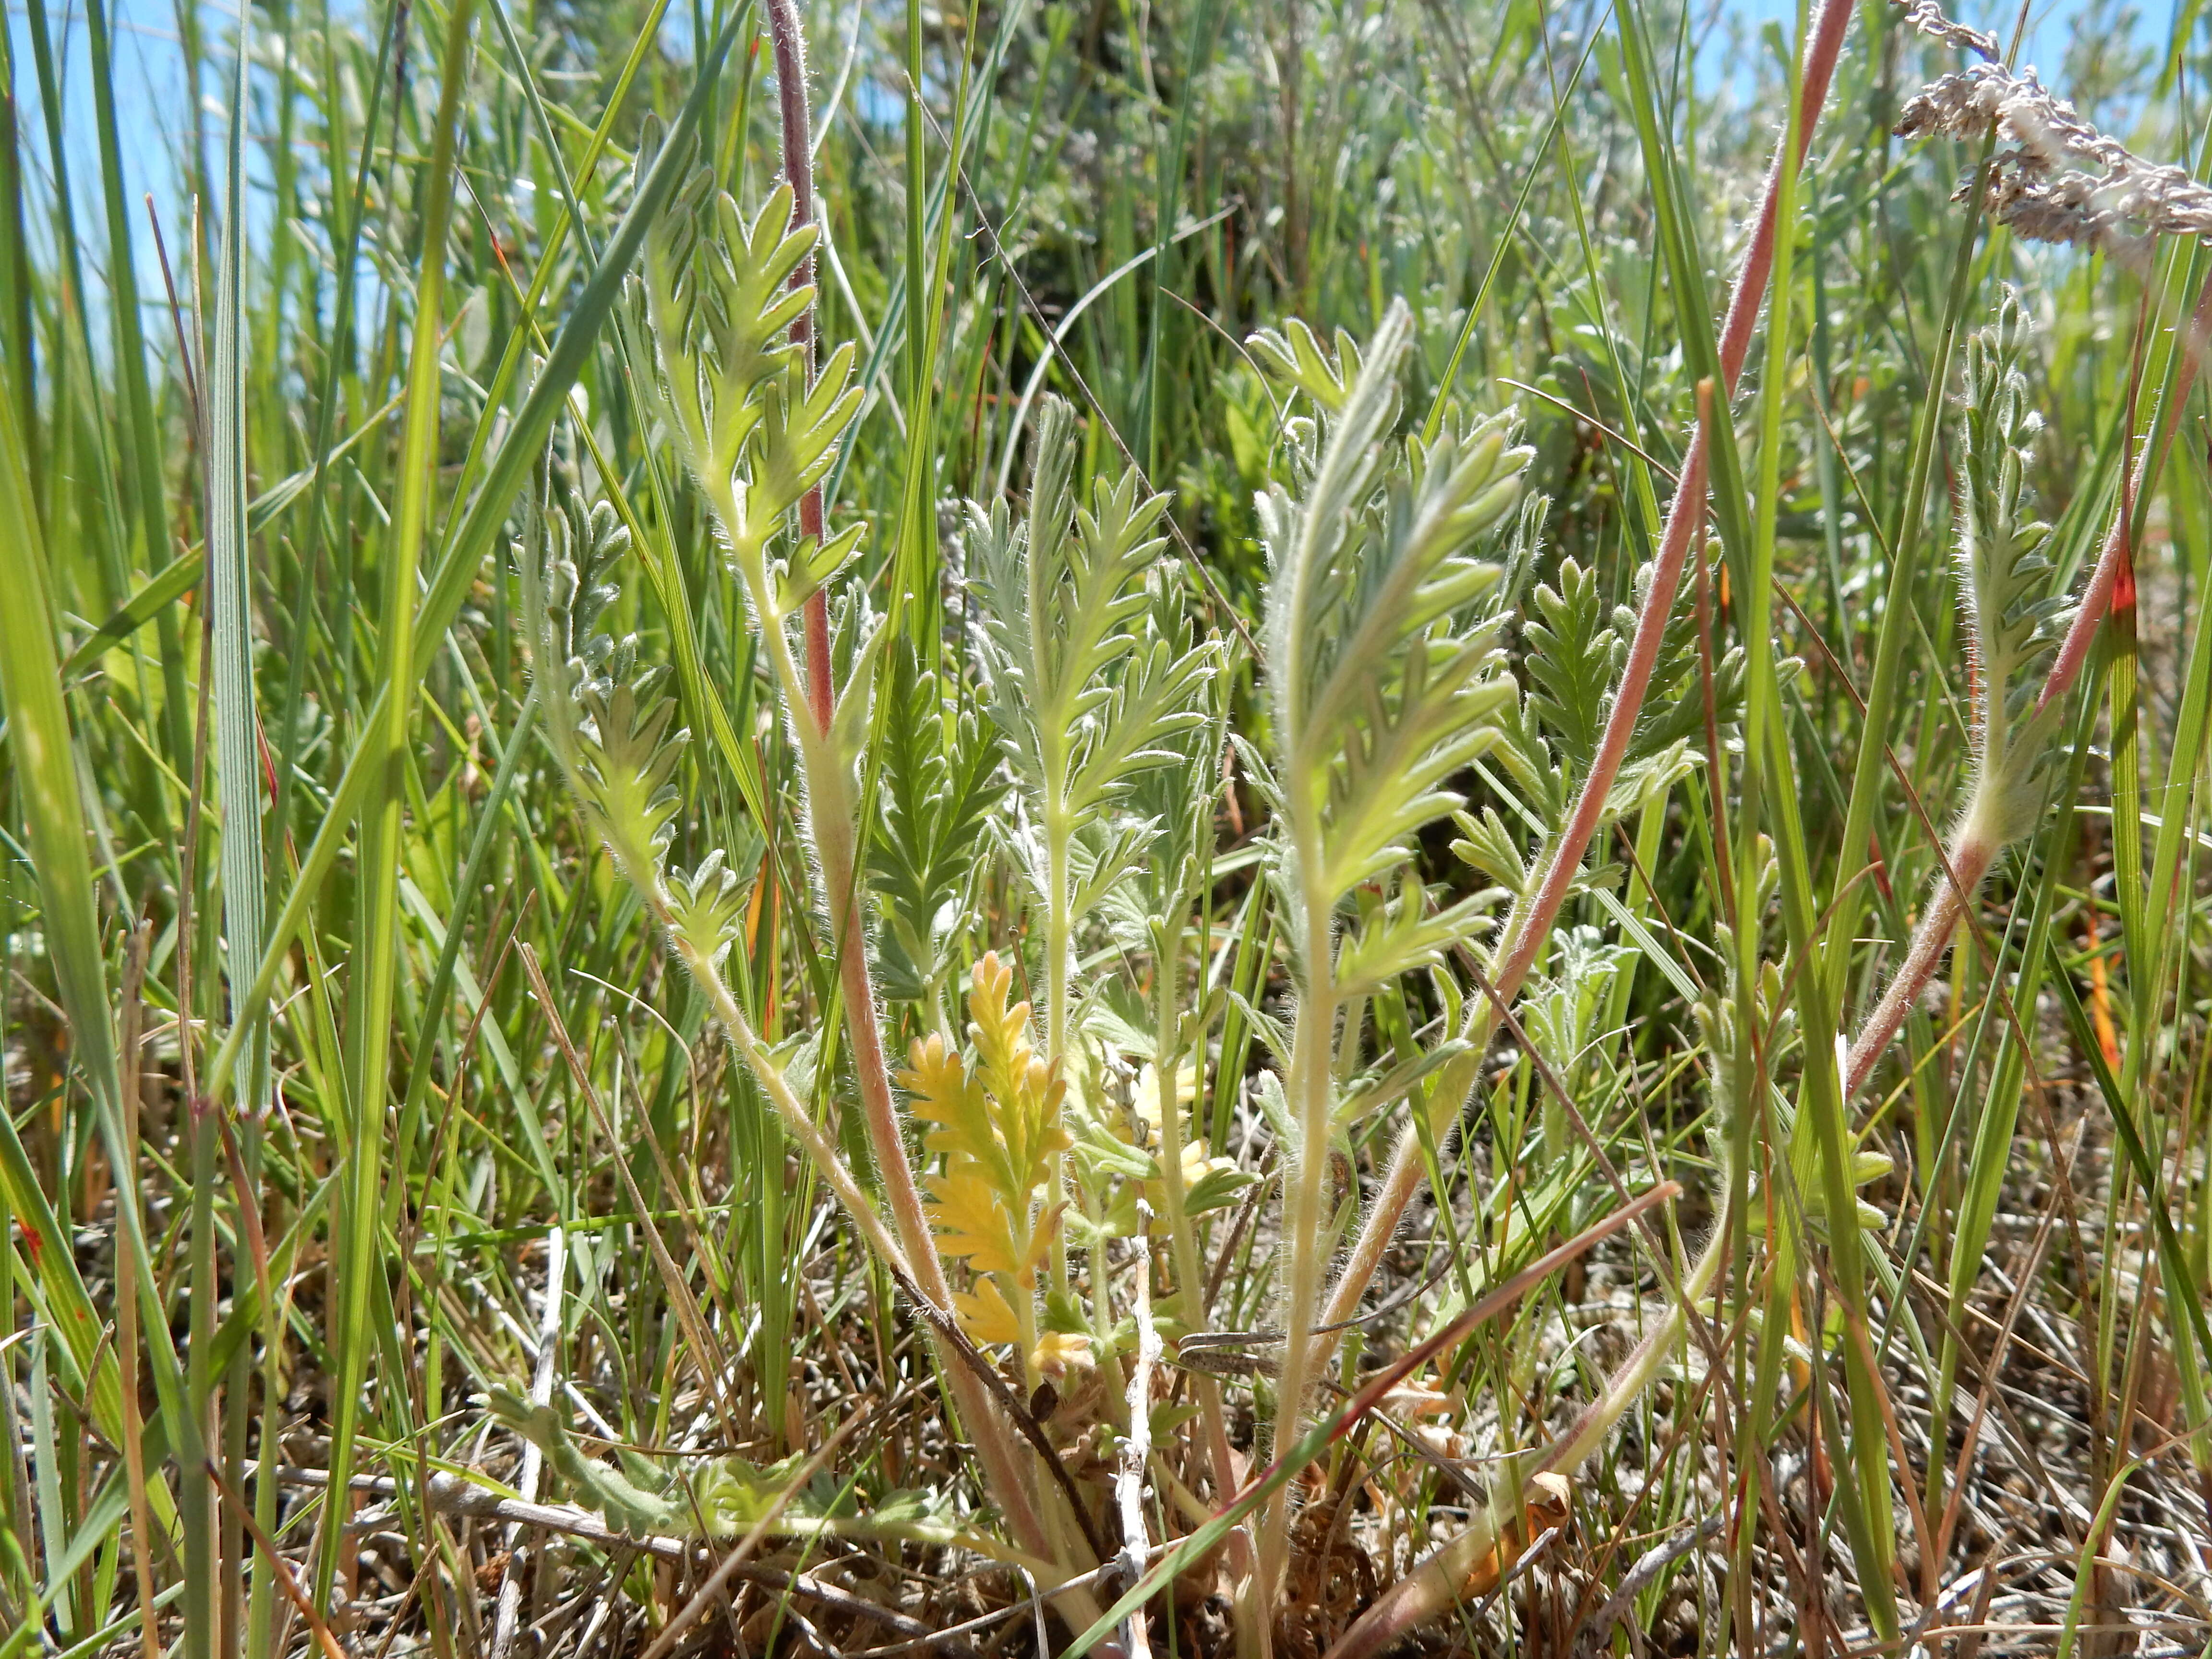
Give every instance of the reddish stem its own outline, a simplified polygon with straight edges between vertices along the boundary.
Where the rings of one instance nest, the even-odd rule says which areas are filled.
[[[872,1147],[921,1291],[941,1313],[951,1308],[951,1293],[925,1214],[895,1105],[872,981],[859,922],[853,824],[837,836],[816,836],[856,1076]],[[777,76],[782,158],[797,225],[815,222],[811,121],[806,93],[805,36],[795,0],[767,0],[766,13]],[[1058,1554],[1036,1514],[995,1406],[965,1368],[947,1356],[944,1368],[994,1492],[1021,1544],[1036,1553]],[[827,738],[833,719],[834,690],[825,592],[818,590],[804,603],[802,619],[806,702],[817,733]],[[799,502],[800,533],[818,539],[823,533],[823,496],[818,483]],[[793,323],[790,333],[811,372],[815,332],[811,304]],[[811,251],[791,277],[793,288],[811,285],[815,267]]]
[[[1970,844],[1950,852],[1950,873],[1941,878],[1928,915],[1916,931],[1905,961],[1850,1048],[1844,1083],[1847,1101],[1861,1087],[1896,1036],[1911,1006],[1941,964],[1959,920],[2000,849],[1993,846]],[[2178,413],[2155,445],[2147,443],[2136,458],[2136,466],[2071,623],[2036,700],[2038,713],[2069,691],[2081,675],[2103,622],[2114,607],[2116,594],[2123,604],[2132,603],[2131,539],[2136,504],[2154,487],[2180,424]],[[2212,328],[2212,283],[2207,283],[2179,346],[2183,354],[2176,368],[2171,408],[2178,411],[2190,397]]]
[[[1665,525],[1651,582],[1640,610],[1628,657],[1596,754],[1561,835],[1550,851],[1534,894],[1510,924],[1495,986],[1501,1000],[1515,996],[1540,953],[1604,813],[1648,691],[1688,551],[1705,513],[1709,457],[1706,429],[1702,424],[1693,435]],[[1724,389],[1720,419],[1740,378],[1771,272],[1784,155],[1778,143],[1764,185],[1754,234],[1733,289],[1718,345]],[[1355,1310],[1418,1183],[1422,1168],[1419,1137],[1410,1124],[1398,1141],[1383,1186],[1329,1306],[1329,1322],[1340,1322]],[[1796,163],[1802,165],[1826,97],[1853,10],[1850,0],[1825,0],[1807,47],[1802,84]]]
[[[1854,1097],[1901,1027],[1907,1013],[1943,957],[1969,898],[1980,886],[1995,856],[1996,848],[1979,843],[1954,849],[1948,859],[1949,871],[1938,878],[1928,912],[1915,932],[1905,960],[1849,1048],[1844,1067],[1844,1096],[1846,1103]]]
[[[1705,514],[1709,458],[1708,429],[1702,422],[1695,432],[1664,529],[1650,592],[1639,612],[1629,655],[1592,768],[1587,775],[1565,830],[1546,866],[1541,883],[1496,979],[1500,996],[1513,996],[1540,953],[1603,815],[1654,672],[1686,556]],[[1771,272],[1784,159],[1778,145],[1765,183],[1754,234],[1732,294],[1718,345],[1724,405],[1735,392]],[[1802,86],[1796,165],[1802,167],[1829,88],[1853,10],[1848,0],[1826,0],[1808,46]]]
[[[2137,458],[2135,472],[2073,620],[2036,702],[2039,711],[2071,688],[2087,659],[2100,625],[2111,608],[2115,585],[2128,556],[2134,506],[2154,483],[2181,422],[2178,412],[2187,403],[2209,338],[2212,338],[2212,281],[2207,282],[2180,345],[2183,356],[2177,368],[2171,407],[2177,411],[2155,448],[2147,444]]]

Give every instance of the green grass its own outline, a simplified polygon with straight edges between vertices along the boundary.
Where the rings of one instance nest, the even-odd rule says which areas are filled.
[[[175,50],[206,105],[143,124],[115,12],[25,0],[0,63],[0,1654],[838,1652],[1382,1652],[2202,1651],[2212,1638],[2201,1485],[2212,1467],[2207,878],[2212,483],[2191,336],[2205,250],[2138,217],[2054,246],[1981,187],[2021,166],[1982,124],[1899,118],[1966,55],[1873,3],[1757,30],[1636,0],[924,6],[305,4],[178,14]],[[2201,27],[2094,9],[2046,78],[2145,159],[2212,171]],[[787,134],[810,131],[817,234],[783,221]],[[803,109],[775,68],[796,27],[808,45]]]

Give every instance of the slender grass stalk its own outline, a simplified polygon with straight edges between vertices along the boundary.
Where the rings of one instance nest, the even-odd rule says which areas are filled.
[[[416,286],[406,413],[399,461],[399,495],[385,570],[377,672],[382,719],[369,724],[362,752],[366,779],[357,855],[366,886],[349,990],[347,1075],[354,1110],[346,1147],[348,1167],[337,1219],[338,1294],[331,1310],[329,1341],[337,1363],[332,1391],[332,1493],[349,1490],[372,1342],[371,1321],[383,1272],[379,1247],[385,1196],[388,1067],[399,949],[398,873],[404,842],[403,772],[414,708],[417,571],[428,532],[441,402],[440,352],[460,111],[468,78],[472,0],[458,0],[447,17],[433,146],[423,182],[420,274]],[[326,1599],[338,1571],[345,1516],[335,1501],[325,1511],[311,1587],[316,1600]],[[234,1019],[252,1027],[258,1011],[234,1004]]]

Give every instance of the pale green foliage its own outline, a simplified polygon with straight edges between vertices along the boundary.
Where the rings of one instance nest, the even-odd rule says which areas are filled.
[[[870,845],[871,880],[884,926],[877,939],[881,989],[894,998],[917,1002],[933,996],[952,965],[951,945],[966,921],[969,896],[992,815],[1004,799],[1005,786],[997,746],[984,738],[975,710],[947,696],[935,674],[914,675],[903,662],[893,671],[881,719],[882,748],[876,824]]]
[[[1494,905],[1494,894],[1480,893],[1443,908],[1432,910],[1426,889],[1409,869],[1401,871],[1395,889],[1386,900],[1363,891],[1355,924],[1347,930],[1337,953],[1334,975],[1340,995],[1361,995],[1382,988],[1401,975],[1437,961],[1445,949],[1468,932],[1474,919]]]
[[[541,676],[554,676],[546,717],[557,744],[568,737],[565,703],[587,680],[603,674],[615,647],[611,638],[597,629],[600,617],[616,594],[608,579],[615,563],[628,551],[630,538],[611,506],[602,503],[587,509],[570,497],[537,507],[530,514],[525,538],[515,548],[526,631]]]
[[[1617,975],[1636,960],[1633,947],[1607,944],[1597,928],[1578,926],[1559,929],[1554,939],[1549,977],[1529,994],[1522,1022],[1540,1051],[1548,1057],[1558,1075],[1572,1088],[1581,1084],[1588,1073],[1594,1049],[1607,1034],[1602,1028],[1601,1016]]]
[[[824,542],[805,538],[772,562],[765,548],[806,492],[826,477],[863,398],[852,380],[854,349],[846,343],[812,375],[790,337],[790,326],[812,301],[813,288],[789,284],[819,237],[814,225],[793,228],[789,187],[774,190],[749,224],[703,167],[695,173],[647,240],[643,289],[659,368],[659,388],[669,430],[686,465],[713,507],[730,558],[763,626],[777,626],[833,576],[856,550],[862,529],[857,523]]]
[[[1052,398],[1040,417],[1029,512],[1017,526],[1002,509],[967,509],[973,590],[983,606],[992,710],[1023,791],[1042,815],[1072,822],[1120,802],[1137,774],[1180,759],[1175,739],[1200,724],[1196,696],[1214,665],[1212,650],[1193,647],[1172,611],[1164,617],[1152,599],[1170,574],[1159,558],[1164,496],[1141,495],[1135,471],[1093,484],[1087,506],[1079,505],[1072,476],[1079,452],[1073,410]]]
[[[1499,566],[1474,555],[1515,506],[1528,451],[1510,447],[1505,420],[1452,421],[1433,446],[1389,438],[1398,407],[1396,373],[1410,333],[1407,312],[1395,306],[1360,365],[1345,360],[1326,373],[1308,337],[1262,338],[1261,361],[1296,368],[1295,384],[1314,398],[1322,417],[1310,442],[1291,441],[1301,500],[1275,487],[1258,504],[1270,568],[1265,625],[1276,742],[1275,778],[1297,880],[1330,902],[1405,860],[1413,831],[1462,804],[1445,782],[1497,738],[1496,716],[1513,695],[1498,647],[1499,617],[1467,614],[1499,580]]]
[[[722,849],[712,850],[691,872],[672,872],[669,878],[666,902],[672,928],[692,944],[708,968],[718,968],[740,932],[750,867],[761,850],[756,841],[744,861],[747,870],[733,869]]]
[[[1522,621],[1521,672],[1528,690],[1516,706],[1502,713],[1495,761],[1514,784],[1520,801],[1548,834],[1565,822],[1578,779],[1586,774],[1611,706],[1612,690],[1634,629],[1636,611],[1627,606],[1607,607],[1591,572],[1570,556],[1560,562],[1556,585],[1537,584]],[[1694,610],[1679,605],[1670,617],[1637,726],[1607,799],[1607,817],[1626,811],[1700,762],[1705,742],[1705,691],[1700,673]],[[1741,644],[1717,651],[1711,693],[1716,727],[1726,734],[1741,702],[1745,675]],[[1521,886],[1509,878],[1504,848],[1519,842],[1502,822],[1493,837],[1469,832],[1462,855],[1519,895]],[[1640,605],[1652,574],[1648,563],[1637,572],[1633,596]],[[1779,665],[1785,684],[1797,666],[1790,660]]]
[[[1226,727],[1227,675],[1209,675],[1193,702],[1200,721],[1176,740],[1181,752],[1172,764],[1146,769],[1133,780],[1124,799],[1132,818],[1148,826],[1143,858],[1128,878],[1105,896],[1103,908],[1117,939],[1130,949],[1158,954],[1170,949],[1164,931],[1178,924],[1198,892],[1206,860],[1213,848]],[[1163,631],[1188,630],[1174,596],[1163,592],[1156,599],[1154,626]]]
[[[1281,331],[1261,329],[1247,343],[1249,352],[1269,377],[1285,386],[1304,392],[1322,415],[1332,417],[1341,411],[1360,375],[1361,356],[1357,339],[1341,328],[1335,331],[1333,358],[1312,330],[1302,319],[1291,318]]]
[[[571,498],[559,505],[532,507],[524,538],[514,547],[526,638],[531,640],[545,733],[586,823],[635,884],[703,961],[719,963],[736,934],[744,893],[734,865],[748,870],[760,851],[757,843],[734,860],[714,849],[690,875],[667,870],[666,857],[684,803],[675,776],[690,733],[673,727],[677,708],[664,665],[641,665],[635,636],[617,642],[597,626],[615,592],[608,579],[631,539],[605,502],[587,508]]]
[[[704,167],[696,171],[653,227],[647,243],[643,284],[647,315],[659,350],[666,407],[688,462],[704,475],[729,478],[763,411],[764,387],[793,356],[788,329],[811,301],[811,289],[787,285],[817,240],[811,226],[791,230],[792,198],[787,187],[774,191],[749,226]]]
[[[609,660],[609,674],[587,680],[579,689],[581,784],[585,799],[600,829],[633,871],[657,867],[672,836],[681,799],[672,780],[687,732],[670,732],[676,705],[662,689],[667,675],[664,667],[637,668],[635,642],[626,640]]]
[[[1966,614],[1977,672],[1974,709],[1976,784],[1970,815],[1978,831],[2000,846],[2031,831],[2041,808],[2039,781],[2057,708],[2026,720],[2042,672],[2072,616],[2073,602],[2065,591],[2052,592],[2053,568],[2046,551],[2051,527],[2033,518],[2025,474],[2042,421],[2027,403],[2027,380],[2019,365],[2031,326],[2015,294],[2006,291],[1993,324],[1974,334],[1968,345],[1960,436],[1962,485],[1959,492],[1959,561],[1964,579]]]
[[[749,223],[704,166],[695,171],[647,238],[641,287],[659,372],[656,385],[666,431],[711,509],[726,557],[738,578],[775,672],[787,714],[804,707],[806,693],[785,634],[789,619],[851,558],[863,530],[858,523],[824,540],[785,533],[794,508],[828,474],[863,399],[852,380],[853,349],[843,345],[814,374],[792,337],[792,326],[813,299],[811,286],[792,284],[819,237],[814,225],[792,226],[793,197],[787,185],[774,189]],[[802,717],[791,721],[804,755],[810,800],[826,789],[840,799],[830,812],[838,817],[869,711],[872,659],[884,636],[863,594],[852,593],[833,606],[834,664],[840,685],[826,732]],[[685,939],[696,968],[710,972],[732,939],[738,902],[733,873],[710,858],[696,873],[657,897]]]
[[[672,730],[676,705],[664,690],[665,669],[639,665],[635,638],[617,642],[595,627],[613,593],[605,579],[629,546],[629,534],[604,502],[587,510],[574,501],[534,509],[516,554],[526,631],[532,642],[548,738],[589,823],[635,882],[651,883],[659,877],[681,801],[672,777],[688,732]]]
[[[1737,930],[1723,918],[1715,920],[1716,954],[1720,962],[1732,966],[1725,988],[1709,988],[1704,999],[1690,1006],[1703,1046],[1711,1053],[1716,1076],[1729,1076],[1737,1061],[1741,985],[1734,978],[1733,965],[1740,960]],[[1777,964],[1765,959],[1752,994],[1753,1028],[1763,1034],[1761,1045],[1770,1077],[1777,1073],[1796,1040],[1796,1013]],[[1765,916],[1780,890],[1781,872],[1771,839],[1763,835],[1758,838],[1753,879],[1740,887],[1737,897],[1741,915],[1754,918]]]
[[[1533,592],[1533,613],[1522,624],[1527,652],[1522,668],[1530,685],[1526,702],[1552,736],[1558,752],[1577,772],[1588,769],[1611,703],[1611,689],[1626,657],[1626,641],[1611,626],[1596,590],[1595,573],[1570,556],[1560,561],[1557,588],[1540,583]]]
[[[1059,1054],[1068,1017],[1062,988],[1073,929],[1146,854],[1159,824],[1127,811],[1132,787],[1144,773],[1182,762],[1205,718],[1203,698],[1219,663],[1217,647],[1193,641],[1161,551],[1164,497],[1142,495],[1133,468],[1115,480],[1095,479],[1084,505],[1073,483],[1079,449],[1073,411],[1049,398],[1041,412],[1028,513],[1017,526],[1001,506],[967,508],[966,551],[984,625],[981,665],[1024,811],[1024,821],[1006,833],[1019,867],[1046,912],[1047,1005],[1054,1054]]]

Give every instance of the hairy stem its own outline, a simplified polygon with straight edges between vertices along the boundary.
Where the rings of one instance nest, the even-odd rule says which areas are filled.
[[[1156,969],[1158,1046],[1156,1070],[1159,1102],[1163,1200],[1171,1237],[1172,1263],[1183,1322],[1189,1329],[1203,1328],[1207,1322],[1205,1279],[1188,1207],[1183,1162],[1186,1141],[1178,1079],[1184,1047],[1183,1024],[1178,1012],[1180,927],[1170,930]],[[1236,1476],[1219,1387],[1211,1377],[1193,1374],[1192,1394],[1198,1402],[1216,1503],[1226,1503],[1235,1492]]]
[[[1514,998],[1538,960],[1602,817],[1649,689],[1686,560],[1705,511],[1709,459],[1707,435],[1701,426],[1693,436],[1662,533],[1651,580],[1595,758],[1577,797],[1565,829],[1551,848],[1534,890],[1509,921],[1495,978],[1500,998]],[[1354,1314],[1422,1176],[1420,1125],[1409,1122],[1399,1135],[1380,1190],[1330,1301],[1328,1322],[1340,1322]],[[1741,374],[1771,271],[1786,158],[1779,144],[1765,177],[1754,234],[1734,286],[1719,343],[1720,368],[1731,397]],[[1847,0],[1824,0],[1804,60],[1796,161],[1802,165],[1825,101],[1853,10]],[[1495,1016],[1484,1006],[1471,1011],[1469,1038],[1480,1048],[1495,1030]],[[1439,1092],[1433,1129],[1441,1133],[1465,1103]]]
[[[1057,805],[1064,793],[1064,776],[1048,762],[1048,805],[1042,832],[1044,842],[1047,905],[1045,952],[1047,1062],[1065,1077],[1067,1035],[1066,1009],[1071,980],[1072,921],[1067,882],[1067,864],[1070,831],[1066,815]],[[1051,1243],[1049,1265],[1053,1290],[1065,1296],[1071,1286],[1065,1229],[1055,1229]],[[1047,1180],[1048,1201],[1059,1206],[1068,1202],[1066,1153],[1056,1151],[1050,1154]]]
[[[1905,958],[1850,1047],[1844,1069],[1845,1101],[1854,1097],[1897,1034],[1912,1005],[1947,951],[1971,894],[1977,890],[1994,856],[1995,848],[1982,845],[1953,853],[1950,872],[1940,873],[1927,911],[1914,932]]]
[[[1973,834],[1971,812],[1966,830],[1948,851],[1949,870],[1937,877],[1938,890],[1911,942],[1905,958],[1850,1047],[1845,1079],[1846,1099],[1860,1088],[1893,1041],[1913,1001],[1939,967],[1960,918],[2000,848],[1985,836]],[[2038,694],[2035,708],[2039,714],[2069,690],[2077,680],[2110,609],[2117,580],[2130,552],[2136,507],[2154,484],[2179,425],[2179,419],[2160,419],[2159,437],[2139,452],[2130,486],[2115,507],[2114,519],[2069,628]],[[2203,291],[2182,339],[2167,409],[2179,410],[2190,396],[2212,328],[2212,282]]]
[[[1274,1413],[1274,1438],[1278,1449],[1296,1437],[1315,1371],[1313,1331],[1322,1320],[1322,1277],[1328,1258],[1325,1202],[1334,1096],[1333,1038],[1338,1008],[1333,971],[1333,906],[1311,874],[1305,875],[1304,973],[1290,1069],[1289,1089],[1299,1137],[1285,1216],[1291,1263],[1285,1319],[1286,1346]],[[1272,1607],[1285,1566],[1290,1495],[1286,1486],[1271,1499],[1260,1527],[1257,1554],[1259,1606]],[[1301,855],[1301,872],[1316,871],[1318,859]]]

